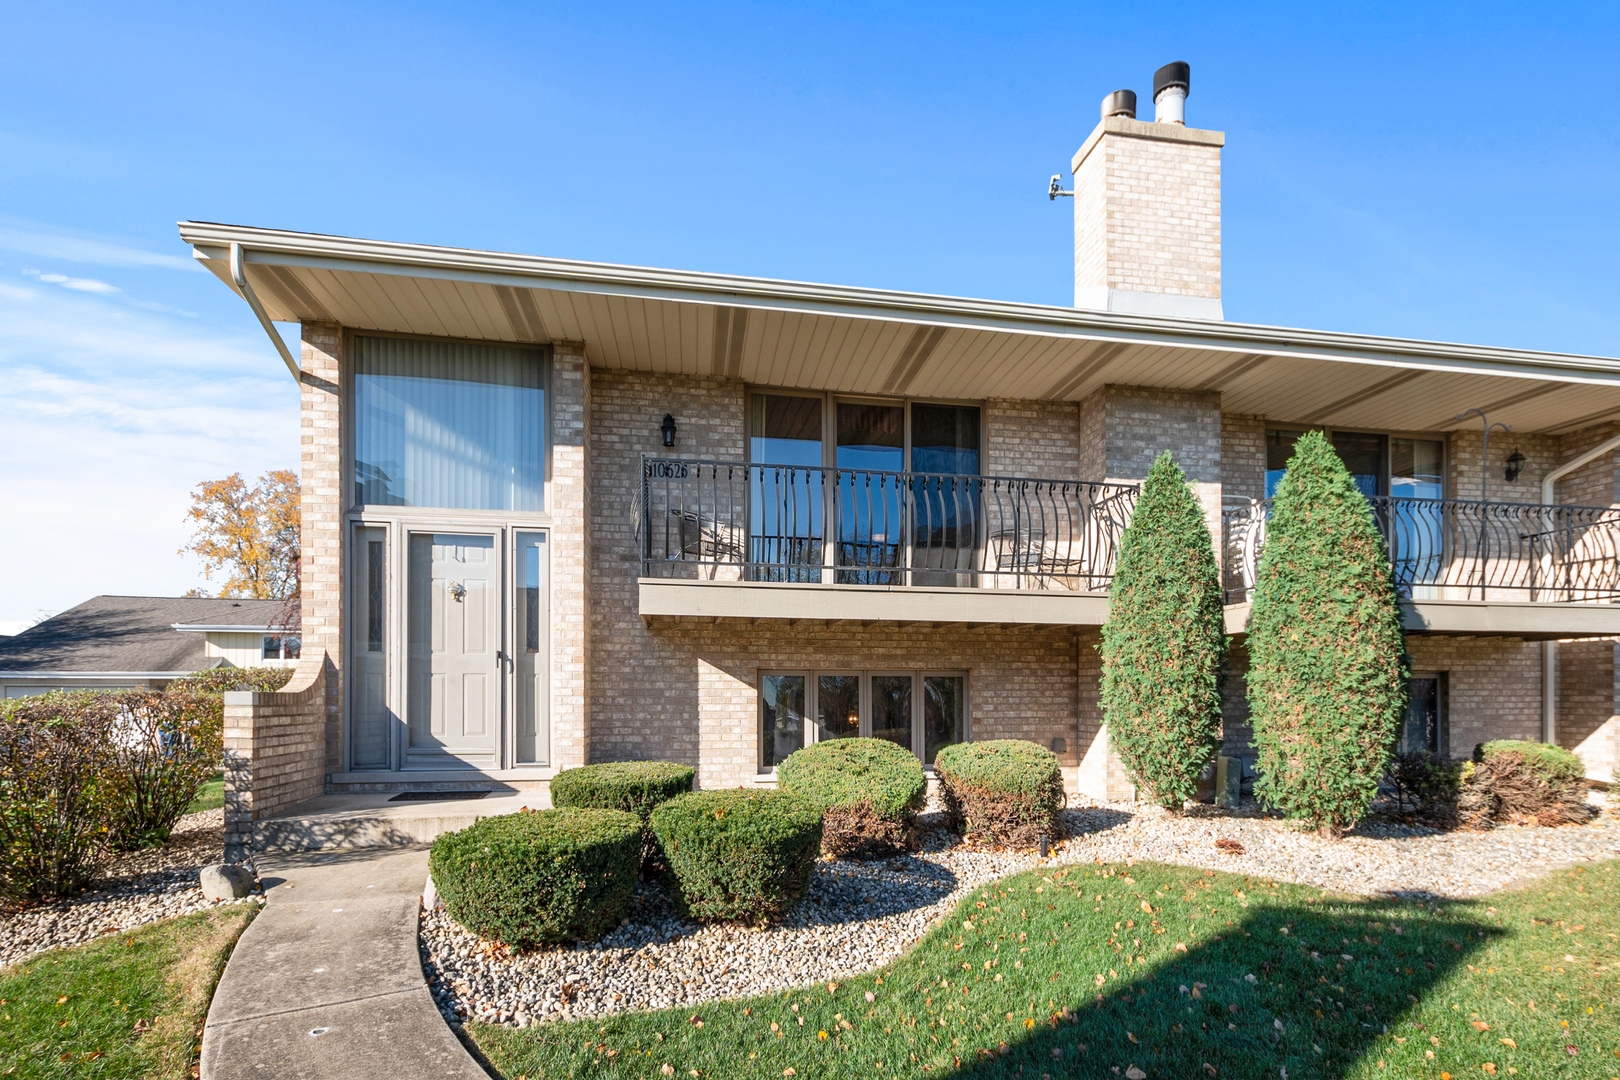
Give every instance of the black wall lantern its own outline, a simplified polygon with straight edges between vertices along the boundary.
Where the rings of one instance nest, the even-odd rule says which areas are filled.
[[[661,428],[663,439],[663,444],[666,448],[674,447],[677,428],[675,420],[671,414],[666,414],[662,421]]]
[[[1506,460],[1504,470],[1504,478],[1509,482],[1515,482],[1519,476],[1527,459],[1516,446],[1512,453]]]

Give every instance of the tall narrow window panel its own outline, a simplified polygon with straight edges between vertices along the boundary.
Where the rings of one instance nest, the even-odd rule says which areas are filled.
[[[546,351],[539,349],[485,344],[358,336],[353,339],[355,434],[355,497],[357,504],[511,511],[543,511],[546,450]]]

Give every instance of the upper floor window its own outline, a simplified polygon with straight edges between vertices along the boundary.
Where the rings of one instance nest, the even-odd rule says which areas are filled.
[[[1368,499],[1389,495],[1405,498],[1443,499],[1444,444],[1439,440],[1387,435],[1383,433],[1329,429],[1325,433],[1347,468],[1358,488]],[[1272,428],[1266,433],[1266,498],[1273,497],[1304,429]]]
[[[807,395],[755,393],[750,403],[750,460],[756,463],[805,467],[829,466],[844,470],[880,472],[916,472],[977,476],[981,466],[981,414],[978,406],[923,402],[848,400]]]
[[[542,511],[546,468],[546,358],[543,350],[525,347],[356,335],[353,340],[355,500],[358,504],[510,511]]]

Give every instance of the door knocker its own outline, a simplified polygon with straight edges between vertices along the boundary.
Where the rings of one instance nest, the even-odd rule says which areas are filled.
[[[463,583],[459,582],[452,582],[449,587],[449,592],[451,596],[455,601],[459,602],[463,601],[467,591]]]

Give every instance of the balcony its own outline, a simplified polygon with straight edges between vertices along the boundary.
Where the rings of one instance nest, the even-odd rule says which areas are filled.
[[[1135,486],[1077,481],[864,470],[644,457],[636,523],[641,546],[641,613],[645,615],[1061,624],[1100,624],[1106,617],[1106,598],[1121,536],[1136,500]]]
[[[1368,500],[1385,540],[1408,631],[1488,633],[1544,638],[1615,634],[1620,630],[1620,508],[1385,497]],[[1269,500],[1230,501],[1222,513],[1227,595],[1229,632],[1245,623],[1271,508]]]

